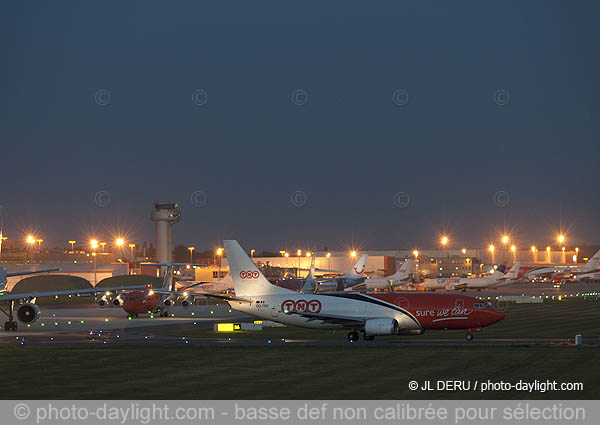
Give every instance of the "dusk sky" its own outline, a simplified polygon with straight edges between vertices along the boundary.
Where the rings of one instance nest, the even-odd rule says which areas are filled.
[[[570,243],[600,243],[598,180],[599,176],[600,4],[594,1],[470,1],[292,2],[246,1],[5,2],[0,10],[2,66],[0,70],[2,162],[0,170],[0,204],[4,206],[4,234],[19,240],[25,230],[34,230],[51,246],[67,246],[68,239],[84,240],[93,234],[104,240],[119,225],[135,241],[154,241],[154,228],[149,218],[153,202],[180,202],[183,218],[174,228],[174,242],[210,249],[221,239],[238,239],[246,249],[346,248],[353,242],[361,249],[435,248],[439,234],[447,231],[455,248],[484,246],[507,229],[520,246],[547,244],[563,225]]]

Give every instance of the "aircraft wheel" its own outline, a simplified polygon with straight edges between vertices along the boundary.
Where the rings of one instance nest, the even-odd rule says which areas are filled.
[[[466,336],[466,340],[469,341],[473,340],[473,334],[469,333]]]
[[[352,331],[348,333],[348,338],[349,342],[355,342],[359,337],[358,333],[356,331]]]
[[[4,330],[7,331],[11,331],[12,329],[12,322],[8,321],[6,322],[5,322],[4,326]]]
[[[367,335],[365,332],[364,337],[364,339],[368,341],[370,341],[374,340],[375,336],[373,335]]]

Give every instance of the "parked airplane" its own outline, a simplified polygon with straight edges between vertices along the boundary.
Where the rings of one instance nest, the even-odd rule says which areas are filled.
[[[532,269],[526,273],[523,277],[529,280],[532,280],[536,278],[551,278],[566,275],[570,277],[580,274],[598,270],[600,263],[600,250],[582,266],[561,266],[539,267]]]
[[[40,309],[36,302],[37,298],[44,297],[53,297],[74,295],[77,296],[94,296],[99,293],[104,294],[101,300],[105,300],[124,291],[128,291],[135,287],[113,287],[109,288],[96,288],[64,290],[23,293],[14,293],[3,290],[0,293],[0,304],[8,306],[6,309],[0,308],[0,309],[8,318],[4,325],[5,331],[16,331],[18,327],[14,317],[16,311],[16,318],[23,323],[28,324],[34,323],[40,317]],[[61,269],[52,269],[13,273],[6,273],[5,268],[0,268],[5,280],[1,284],[2,288],[6,287],[5,277],[36,274],[53,271],[57,271]]]
[[[596,271],[591,271],[583,273],[577,274],[571,279],[576,282],[585,281],[596,281],[600,280],[600,270],[594,270]]]
[[[417,285],[417,288],[423,290],[430,290],[434,291],[438,289],[443,289],[451,291],[456,290],[477,289],[477,290],[493,288],[513,282],[517,279],[520,266],[520,262],[518,262],[505,274],[500,271],[496,270],[489,276],[469,278],[447,278],[427,279],[423,282]]]
[[[302,294],[271,284],[264,276],[236,241],[226,240],[224,244],[236,293],[235,298],[219,294],[215,297],[227,300],[232,308],[257,317],[282,323],[287,325],[326,329],[349,329],[348,338],[351,343],[359,338],[358,332],[363,332],[368,341],[379,335],[420,334],[426,330],[467,329],[467,340],[473,339],[473,332],[478,331],[503,319],[503,313],[492,308],[490,304],[472,297],[454,294],[427,294],[423,293],[381,294],[338,293],[324,294]]]
[[[364,274],[368,256],[367,254],[363,254],[354,265],[349,272],[339,277],[315,281],[313,286],[309,289],[305,286],[305,292],[310,292],[319,293],[333,291],[343,291],[348,287],[362,283],[365,279]]]
[[[127,314],[129,318],[133,318],[145,313],[157,314],[161,317],[169,317],[168,309],[179,302],[182,307],[186,308],[193,305],[195,293],[187,289],[194,285],[187,286],[181,291],[175,291],[175,282],[173,276],[173,268],[179,266],[205,266],[200,264],[178,263],[151,263],[151,265],[162,267],[166,267],[162,287],[157,289],[150,288],[146,288],[142,290],[131,291],[123,295],[122,299],[122,303],[113,303],[116,305],[121,305],[123,309]],[[217,290],[212,290],[207,293],[217,293]],[[204,297],[207,294],[202,293]]]
[[[346,289],[347,290],[358,291],[380,289],[378,290],[388,289],[393,292],[395,288],[406,284],[409,282],[413,267],[413,259],[409,259],[404,262],[396,273],[383,278],[370,278],[363,280],[365,281]]]

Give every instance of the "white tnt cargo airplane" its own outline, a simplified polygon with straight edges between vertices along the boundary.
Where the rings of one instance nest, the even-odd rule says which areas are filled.
[[[472,332],[481,331],[484,327],[502,320],[503,314],[493,308],[487,303],[472,297],[455,294],[426,294],[422,293],[386,294],[337,293],[325,294],[303,294],[271,284],[264,276],[236,241],[228,240],[224,244],[236,293],[236,296],[216,295],[207,295],[227,300],[232,308],[260,318],[294,326],[325,329],[349,329],[348,338],[351,342],[358,338],[358,332],[364,332],[365,339],[372,340],[376,335],[421,334],[424,330],[463,329],[468,330],[467,339],[472,339]]]
[[[541,267],[535,268],[527,272],[523,277],[531,280],[537,277],[553,277],[556,275],[570,274],[575,276],[580,274],[597,271],[600,264],[600,250],[582,266],[561,266]]]
[[[505,274],[497,270],[496,270],[489,276],[470,278],[446,278],[428,279],[417,285],[418,289],[427,290],[432,290],[443,289],[451,291],[456,290],[474,289],[479,290],[492,288],[508,284],[517,280],[520,264],[520,262],[516,262],[510,270]]]
[[[388,289],[393,292],[396,287],[402,286],[409,282],[411,271],[412,273],[413,259],[409,259],[404,262],[396,273],[383,278],[368,278],[363,282],[346,289],[346,290],[359,291],[361,290]]]

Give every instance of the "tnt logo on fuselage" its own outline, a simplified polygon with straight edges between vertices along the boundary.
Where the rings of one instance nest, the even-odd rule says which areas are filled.
[[[260,274],[259,273],[258,271],[240,271],[240,275],[239,273],[240,278],[245,279],[258,279]]]
[[[292,300],[286,300],[282,302],[281,309],[284,312],[293,312],[295,311],[300,312],[319,313],[322,307],[321,302],[317,300],[307,300],[301,299],[296,301]]]

